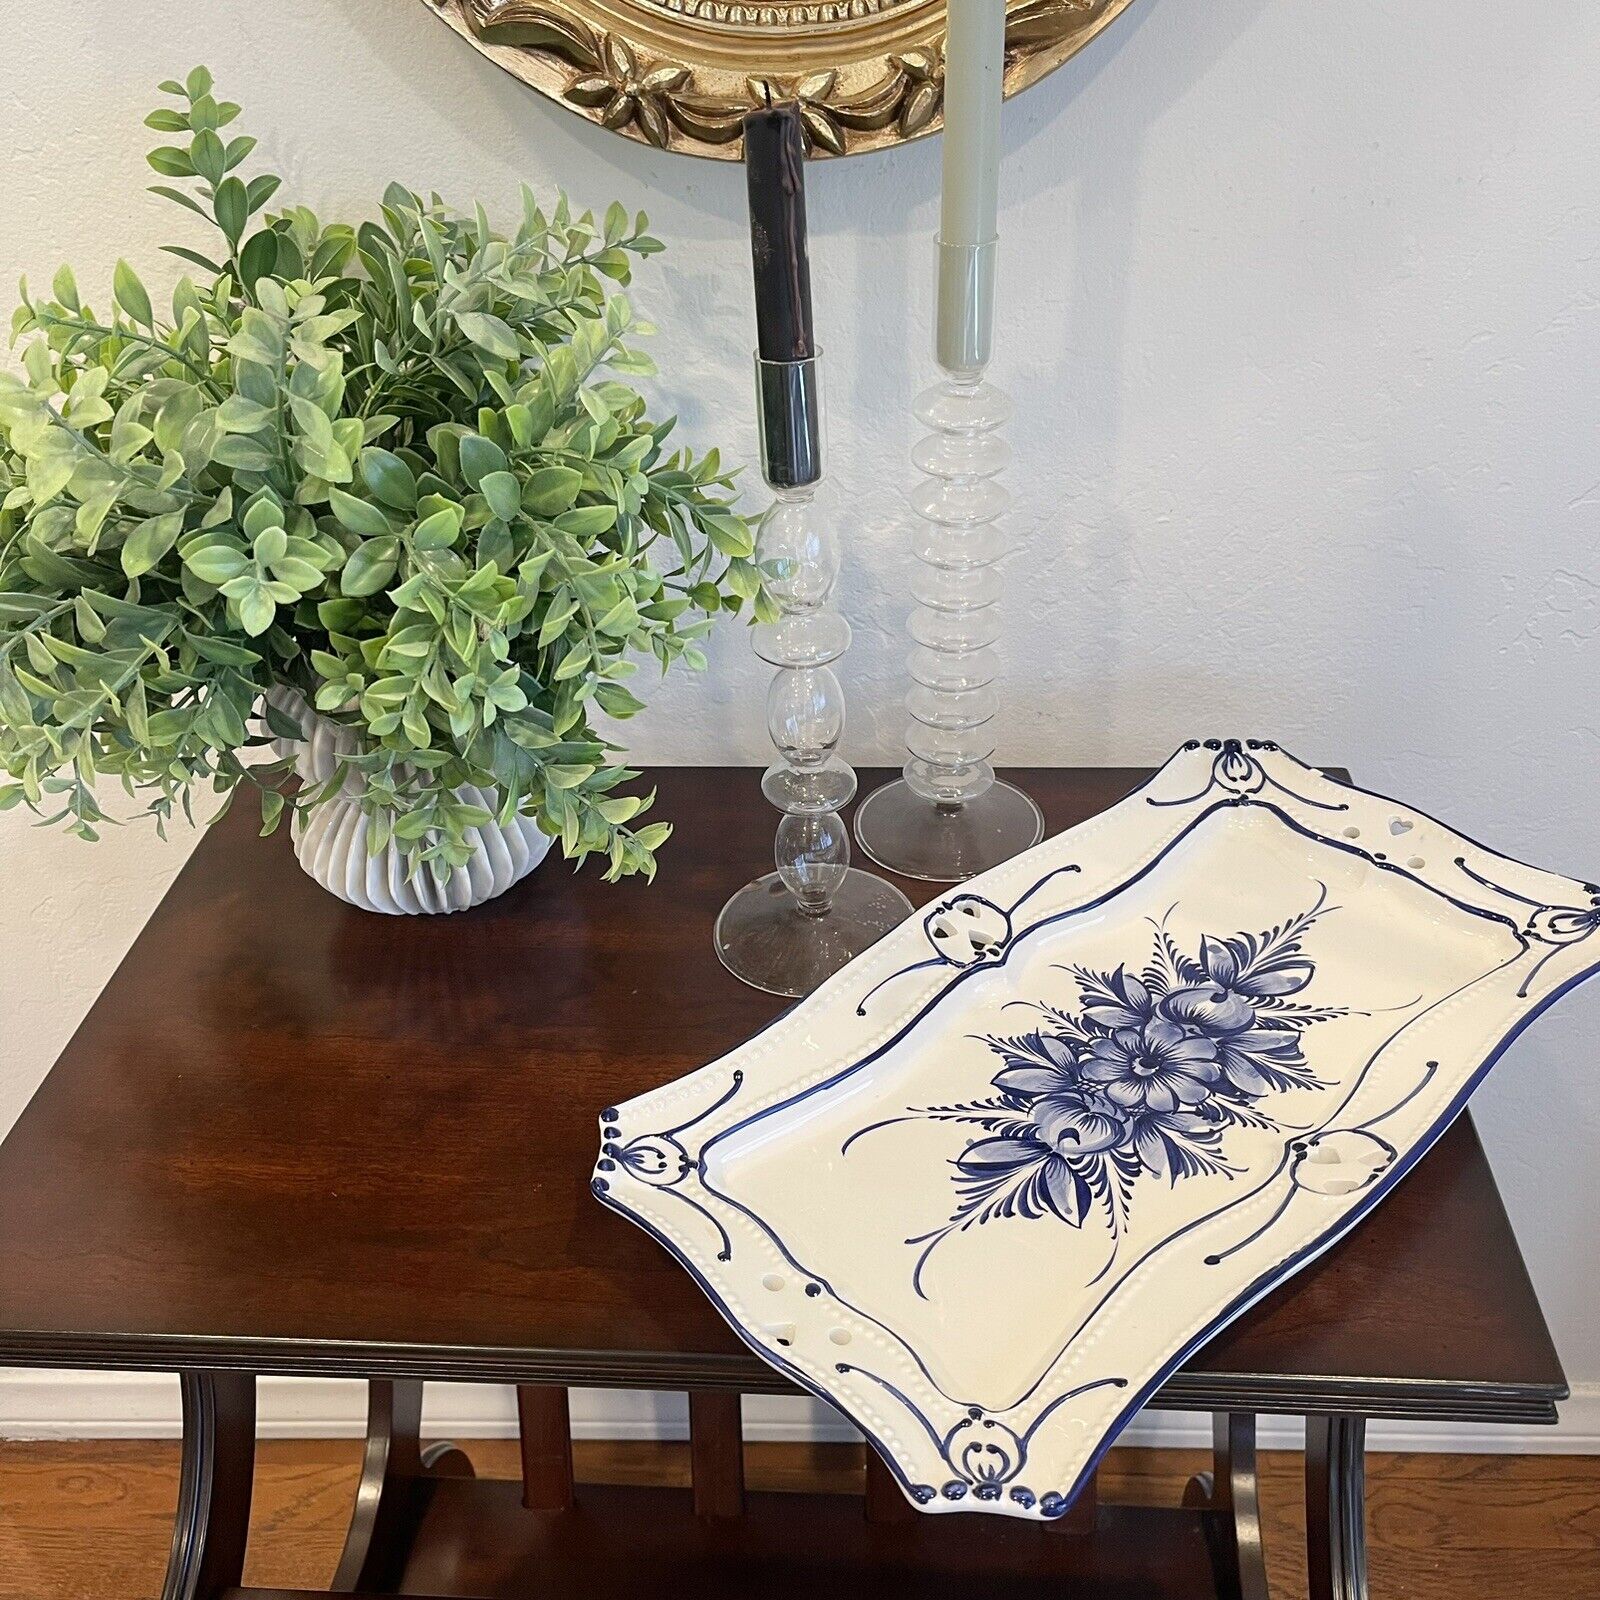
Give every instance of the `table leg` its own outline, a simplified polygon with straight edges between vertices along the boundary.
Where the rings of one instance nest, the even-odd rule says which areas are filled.
[[[1246,1413],[1213,1413],[1213,1472],[1199,1474],[1190,1481],[1184,1496],[1184,1505],[1217,1512],[1213,1525],[1223,1544],[1219,1556],[1240,1600],[1269,1600],[1259,1506],[1255,1415]]]
[[[690,1390],[688,1395],[689,1407],[693,1505],[696,1516],[706,1518],[736,1518],[744,1515],[744,1477],[741,1396],[736,1392],[713,1390]]]
[[[255,1448],[255,1380],[252,1374],[207,1371],[181,1374],[183,1428],[179,1491],[171,1549],[161,1600],[210,1600],[224,1589],[241,1583],[248,1532]]]
[[[417,1481],[429,1476],[473,1476],[473,1468],[464,1453],[445,1441],[423,1449],[419,1441],[423,1386],[422,1381],[369,1381],[369,1411],[363,1463],[352,1520],[331,1587],[333,1594],[388,1588],[397,1583],[409,1549],[417,1507],[414,1491]]]
[[[1344,1416],[1308,1416],[1305,1460],[1308,1579],[1310,1600],[1368,1600],[1365,1539],[1364,1470],[1365,1418]]]
[[[524,1507],[531,1510],[562,1511],[571,1509],[575,1499],[568,1390],[561,1386],[524,1386],[516,1389],[518,1412]]]

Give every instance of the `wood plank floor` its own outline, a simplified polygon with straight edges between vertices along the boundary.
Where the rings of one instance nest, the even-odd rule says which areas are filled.
[[[1374,1454],[1369,1463],[1369,1531],[1373,1600],[1600,1600],[1600,1457],[1502,1457]],[[0,1600],[147,1600],[158,1593],[169,1536],[178,1458],[176,1443],[0,1443]],[[270,1441],[261,1446],[247,1581],[255,1584],[320,1587],[329,1581],[348,1519],[360,1444],[347,1441]],[[1304,1595],[1299,1455],[1269,1452],[1262,1460],[1266,1539],[1275,1600]],[[779,1489],[857,1487],[861,1478],[861,1454],[850,1446],[750,1445],[750,1486]],[[1101,1480],[1104,1498],[1152,1504],[1176,1504],[1188,1475],[1207,1463],[1198,1452],[1122,1450],[1110,1455]],[[581,1442],[575,1447],[579,1477],[595,1482],[686,1483],[686,1446]],[[515,1477],[517,1449],[512,1441],[471,1441],[465,1446],[481,1476]]]

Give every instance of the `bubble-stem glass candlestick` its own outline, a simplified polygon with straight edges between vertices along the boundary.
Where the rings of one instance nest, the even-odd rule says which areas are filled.
[[[1011,401],[984,378],[991,347],[995,241],[979,245],[939,244],[939,318],[936,351],[945,379],[917,397],[914,414],[932,431],[913,448],[912,460],[925,476],[910,497],[919,519],[912,550],[921,565],[912,582],[906,752],[901,778],[865,798],[855,818],[858,842],[869,857],[890,870],[921,879],[953,882],[986,870],[1040,841],[1043,819],[1036,804],[1020,790],[995,778],[990,726],[998,708],[999,576],[992,568],[1008,549],[996,525],[1011,497],[996,478],[1010,460],[1010,446],[996,432],[1012,415]]]
[[[767,694],[767,729],[780,758],[762,776],[762,793],[781,813],[774,848],[775,870],[742,887],[723,907],[714,930],[717,955],[737,977],[770,993],[803,996],[909,915],[912,905],[899,890],[875,875],[850,866],[850,835],[838,812],[855,794],[856,774],[837,752],[845,721],[843,690],[832,666],[850,645],[850,626],[829,604],[840,562],[839,541],[814,496],[822,477],[820,401],[816,355],[801,360],[764,360],[756,359],[762,470],[776,497],[757,529],[756,554],[780,617],[752,629],[756,652],[777,670]]]

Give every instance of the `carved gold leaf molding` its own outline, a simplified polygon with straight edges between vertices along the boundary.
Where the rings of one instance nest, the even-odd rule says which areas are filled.
[[[944,9],[936,0],[824,0],[820,3],[747,5],[718,0],[423,0],[452,28],[517,77],[593,122],[658,148],[721,159],[740,159],[743,116],[768,100],[798,100],[811,155],[845,155],[907,141],[939,127],[942,97]],[[1006,93],[1015,93],[1049,72],[1099,32],[1131,0],[1014,0],[1007,13]]]

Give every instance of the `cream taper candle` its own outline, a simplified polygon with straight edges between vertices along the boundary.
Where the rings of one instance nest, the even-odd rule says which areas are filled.
[[[945,370],[965,375],[979,371],[988,360],[993,317],[994,242],[996,238],[1001,110],[1004,64],[1005,0],[948,0],[945,81],[942,196],[936,319],[936,356]]]
[[[1004,58],[1005,0],[948,0],[945,69],[942,195],[940,241],[948,245],[983,245],[996,237],[1000,126]]]

